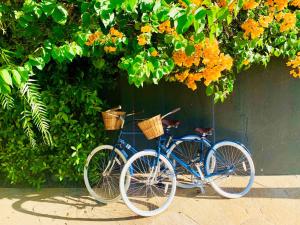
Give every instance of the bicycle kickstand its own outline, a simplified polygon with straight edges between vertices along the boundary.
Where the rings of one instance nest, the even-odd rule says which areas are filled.
[[[196,165],[195,165],[200,176],[201,180],[201,181],[196,182],[198,183],[197,186],[198,187],[200,188],[202,194],[205,194],[205,190],[203,186],[203,182],[202,181],[204,180],[204,176],[200,168],[200,163],[196,163]]]

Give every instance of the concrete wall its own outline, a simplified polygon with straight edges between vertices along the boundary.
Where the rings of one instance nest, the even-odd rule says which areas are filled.
[[[223,103],[213,104],[212,99],[205,96],[203,87],[194,92],[182,85],[177,83],[162,83],[158,86],[154,85],[147,85],[143,88],[138,89],[128,85],[126,80],[122,80],[120,86],[121,104],[129,111],[134,109],[135,111],[144,110],[146,113],[138,117],[145,117],[161,113],[165,113],[176,107],[180,107],[183,109],[173,117],[182,121],[182,124],[178,130],[178,134],[192,133],[193,128],[198,127],[215,127],[215,135],[212,139],[218,140],[227,139],[236,140],[245,144],[252,152],[256,168],[257,174],[273,175],[286,174],[300,174],[300,80],[292,78],[289,74],[289,70],[282,61],[276,59],[271,62],[267,68],[261,67],[256,67],[239,75],[235,87],[234,93]]]

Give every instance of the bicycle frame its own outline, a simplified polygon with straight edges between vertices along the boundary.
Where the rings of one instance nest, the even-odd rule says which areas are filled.
[[[216,172],[212,172],[214,173],[207,174],[206,170],[204,170],[204,174],[201,174],[201,171],[198,171],[194,169],[188,164],[175,155],[173,152],[171,152],[168,160],[173,159],[179,164],[186,169],[186,170],[197,178],[204,179],[202,178],[207,179],[214,176],[226,174],[230,169],[219,170]],[[178,141],[191,142],[196,143],[200,143],[200,147],[199,152],[200,150],[200,156],[199,163],[203,163],[204,166],[206,157],[204,154],[204,147],[206,147],[210,150],[212,149],[212,145],[210,141],[204,136],[199,136],[198,135],[199,139],[187,140],[183,138],[175,138],[169,143],[175,143]],[[158,152],[158,158],[162,151],[164,156],[165,156],[169,153],[170,149],[168,145],[167,147],[164,143],[166,141],[165,137],[161,137],[159,141]]]

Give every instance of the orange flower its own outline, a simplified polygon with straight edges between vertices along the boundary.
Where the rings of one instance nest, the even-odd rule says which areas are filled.
[[[243,7],[244,10],[251,10],[256,8],[259,4],[254,0],[248,0],[244,2]]]
[[[283,21],[280,26],[280,31],[283,32],[287,31],[295,27],[296,21],[296,15],[292,13],[285,13],[283,17]]]
[[[179,81],[182,82],[186,81],[185,80],[189,75],[189,70],[185,70],[184,72],[175,74],[175,78]]]
[[[298,52],[296,58],[287,62],[287,65],[293,68],[290,72],[291,75],[296,78],[299,77],[300,79],[300,52]]]
[[[104,50],[107,54],[108,53],[115,52],[116,51],[116,47],[106,46],[105,45]]]
[[[228,10],[231,12],[233,12],[236,7],[237,1],[238,0],[233,0],[228,6]]]
[[[276,9],[279,11],[281,11],[287,7],[288,5],[288,0],[267,0],[265,4],[269,6],[271,11],[274,11]]]
[[[203,0],[191,0],[191,2],[197,6],[201,6],[203,2]]]
[[[227,1],[225,0],[217,0],[217,4],[219,7],[223,7],[227,6]]]
[[[264,28],[259,25],[259,23],[252,19],[247,19],[241,26],[241,28],[245,31],[244,34],[244,38],[248,39],[249,35],[250,36],[252,40],[253,39],[257,38],[263,34],[264,30]]]
[[[151,52],[151,56],[155,57],[158,56],[158,52],[155,50]]]
[[[250,64],[250,61],[247,59],[243,61],[243,64],[247,66],[248,65]]]
[[[189,69],[186,69],[184,72],[175,74],[175,77],[178,81],[183,82],[187,85],[187,87],[193,90],[198,89],[195,81],[199,81],[204,77],[204,84],[208,85],[212,82],[217,81],[221,77],[223,70],[230,70],[233,64],[233,60],[230,55],[226,55],[220,52],[218,41],[215,39],[211,41],[208,37],[204,42],[195,45],[195,50],[193,54],[189,56],[186,55],[185,51],[181,50],[174,52],[172,57],[176,65],[188,68],[192,66],[192,65],[199,66],[201,60],[204,65],[204,69],[202,71],[195,73],[190,73]]]
[[[292,0],[290,3],[290,5],[296,7],[300,8],[300,0]]]
[[[123,33],[120,32],[113,27],[109,29],[111,30],[108,32],[112,35],[110,36],[116,36],[114,37],[122,38],[123,37]]]
[[[167,32],[165,33],[170,33],[174,30],[171,28],[171,24],[169,20],[168,20],[164,22],[159,25],[159,32],[162,33]]]
[[[218,42],[215,38],[212,42],[211,40],[207,38],[205,41],[205,46],[203,50],[203,63],[207,66],[215,65],[218,60],[220,52],[218,44]]]
[[[273,20],[273,15],[271,14],[268,16],[263,16],[261,15],[258,22],[259,22],[259,23],[262,27],[267,28],[269,25]]]
[[[152,27],[148,25],[144,25],[146,26],[141,27],[141,32],[144,33],[150,33],[152,29]]]
[[[138,43],[138,45],[142,46],[147,44],[147,41],[144,35],[140,35],[137,37]]]
[[[174,52],[172,57],[176,65],[181,66],[187,67],[191,67],[193,65],[198,66],[200,62],[200,60],[202,53],[202,44],[196,44],[195,46],[195,50],[193,54],[189,56],[187,55],[186,55],[185,51],[181,50]]]
[[[102,33],[98,31],[96,31],[96,32],[91,34],[88,36],[88,40],[85,44],[89,46],[90,46],[99,38]]]

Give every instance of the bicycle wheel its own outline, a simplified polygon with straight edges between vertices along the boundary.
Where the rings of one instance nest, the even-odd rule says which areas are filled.
[[[125,156],[117,149],[110,145],[102,145],[97,147],[90,153],[88,157],[84,169],[84,179],[85,185],[87,189],[91,196],[100,202],[107,203],[116,201],[120,198],[119,185],[119,178],[123,167],[126,162]]]
[[[199,142],[200,138],[199,136],[195,135],[187,135],[189,136],[182,137],[181,140],[176,141],[175,143],[171,145],[167,153],[167,157],[169,158],[172,163],[176,173],[177,186],[181,188],[188,189],[196,187],[195,180],[196,178],[187,170],[173,159],[172,160],[171,153],[172,153],[177,157],[184,161],[186,164],[190,165],[193,169],[197,170],[195,166],[195,163],[200,162],[200,157],[201,143]],[[193,140],[199,140],[194,142],[193,141]]]
[[[144,150],[133,155],[124,166],[120,178],[120,190],[122,198],[127,206],[135,213],[141,216],[152,216],[163,212],[170,204],[174,197],[176,189],[176,178],[173,167],[166,157],[162,155],[157,156],[158,154],[153,150]],[[126,176],[130,176],[127,179],[129,183],[128,186],[125,184]]]
[[[211,176],[210,181],[211,185],[217,193],[224,197],[229,198],[238,198],[243,196],[249,192],[252,186],[254,181],[255,171],[254,164],[250,155],[246,148],[241,145],[234,142],[228,141],[223,141],[214,145],[208,154],[205,164],[206,171],[207,177]],[[214,170],[212,170],[211,163],[215,160]]]

